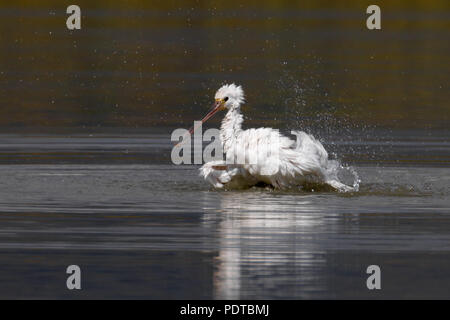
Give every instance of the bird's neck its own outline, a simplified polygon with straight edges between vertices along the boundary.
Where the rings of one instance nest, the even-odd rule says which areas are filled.
[[[235,142],[238,135],[242,130],[243,117],[240,111],[239,107],[233,108],[229,110],[222,121],[220,133],[221,140],[223,145],[224,152],[227,153],[227,152]]]

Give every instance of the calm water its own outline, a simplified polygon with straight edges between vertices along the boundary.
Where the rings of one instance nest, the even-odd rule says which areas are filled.
[[[0,167],[2,182],[0,189],[0,250],[2,257],[0,264],[0,298],[27,298],[85,297],[94,298],[423,298],[449,298],[450,276],[450,177],[449,173],[450,145],[447,131],[435,132],[434,136],[422,137],[423,131],[392,136],[391,148],[383,139],[363,142],[331,141],[344,158],[354,157],[353,165],[362,180],[360,191],[354,194],[283,192],[254,189],[239,192],[211,190],[198,175],[196,166],[175,166],[169,164],[171,145],[168,137],[161,134],[130,134],[119,137],[108,134],[48,135],[0,135],[0,153],[3,163]],[[77,263],[82,269],[82,292],[69,292],[65,287],[65,267]],[[367,291],[365,269],[373,263],[382,268],[382,290],[378,292]],[[360,158],[357,147],[362,143],[370,147]],[[364,155],[371,152],[379,157],[368,161]],[[152,159],[150,164],[140,163],[140,158]],[[412,144],[408,137],[415,136],[417,141]],[[393,164],[392,158],[405,160]]]
[[[180,4],[151,1],[76,1],[82,11],[82,30],[66,30],[66,5],[56,0],[44,0],[34,3],[27,1],[1,2],[0,12],[0,298],[312,298],[450,298],[450,133],[449,129],[450,9],[448,0],[377,1],[382,9],[382,31],[368,31],[365,26],[367,4],[362,1],[299,1],[290,3],[268,0],[245,4],[232,0],[216,4],[187,2]],[[260,189],[237,192],[212,191],[198,175],[198,166],[173,166],[170,160],[170,135],[175,128],[188,128],[205,113],[218,86],[225,82],[235,82],[244,86],[248,103],[243,108],[246,126],[306,130],[322,140],[331,156],[354,168],[362,180],[359,192],[353,194],[290,192],[276,192]],[[382,290],[375,292],[366,289],[366,267],[375,263],[382,269]],[[82,291],[66,290],[66,268],[73,263],[82,268]],[[207,125],[218,128],[218,116]]]

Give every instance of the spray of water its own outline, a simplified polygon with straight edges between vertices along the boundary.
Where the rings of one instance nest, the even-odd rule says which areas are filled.
[[[319,80],[311,76],[307,77],[299,77],[294,76],[292,70],[283,70],[276,84],[281,97],[284,97],[283,103],[285,120],[286,125],[291,128],[300,129],[315,136],[319,140],[329,140],[329,146],[332,150],[331,156],[326,169],[326,174],[329,179],[334,179],[347,185],[351,185],[355,191],[359,190],[361,180],[355,168],[342,162],[339,158],[336,149],[335,143],[329,139],[338,137],[342,139],[350,138],[354,139],[355,128],[358,132],[366,132],[365,128],[359,128],[345,116],[345,106],[340,106],[340,116],[336,116],[338,109],[332,102],[327,91],[322,88]],[[354,154],[357,150],[350,150]]]

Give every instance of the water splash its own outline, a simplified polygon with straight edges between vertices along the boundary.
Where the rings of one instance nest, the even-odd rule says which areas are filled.
[[[358,138],[363,138],[364,134],[371,134],[366,125],[359,125],[351,121],[350,117],[346,112],[346,105],[339,106],[331,101],[330,96],[317,77],[315,72],[304,70],[297,70],[297,72],[291,70],[283,69],[279,78],[276,84],[279,92],[279,96],[283,98],[284,114],[286,118],[285,123],[291,128],[300,129],[317,138],[321,143],[328,142],[327,148],[333,159],[328,161],[328,166],[326,170],[327,179],[339,181],[347,185],[352,186],[355,191],[359,191],[361,180],[355,168],[342,162],[338,156],[337,143],[333,140],[354,140],[356,130]],[[351,155],[359,151],[351,149]],[[305,73],[310,76],[304,76]],[[320,64],[319,60],[316,64]]]

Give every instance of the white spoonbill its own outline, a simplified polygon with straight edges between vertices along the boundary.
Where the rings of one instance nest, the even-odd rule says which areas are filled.
[[[243,118],[240,107],[244,100],[244,93],[241,87],[234,84],[222,86],[216,93],[213,108],[202,120],[203,123],[220,110],[228,110],[221,124],[220,136],[226,160],[212,161],[205,164],[200,168],[200,174],[216,188],[245,188],[260,184],[268,185],[278,189],[301,187],[308,184],[327,185],[336,190],[343,192],[352,191],[356,189],[340,182],[337,177],[337,168],[339,164],[336,160],[328,160],[328,154],[321,143],[312,136],[300,131],[291,132],[298,137],[295,141],[281,134],[278,130],[270,128],[242,129]]]

